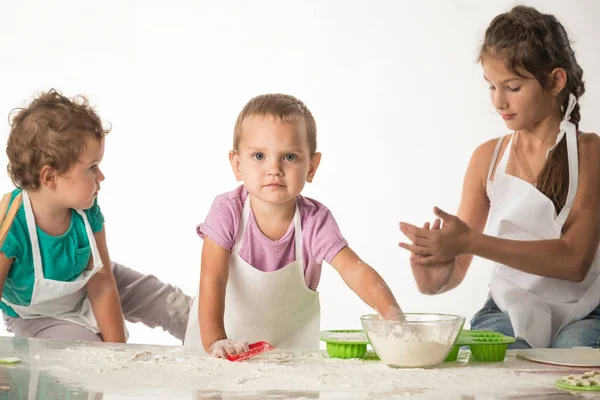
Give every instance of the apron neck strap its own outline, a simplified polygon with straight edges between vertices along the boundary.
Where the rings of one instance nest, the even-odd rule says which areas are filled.
[[[567,153],[568,161],[569,183],[566,201],[557,218],[556,224],[561,230],[567,218],[573,205],[578,185],[578,155],[577,128],[570,120],[570,115],[577,103],[576,97],[570,93],[568,106],[565,112],[564,118],[560,125],[560,130],[555,145],[549,151],[553,149],[557,146],[564,136],[566,136]]]
[[[496,164],[498,156],[504,137],[501,137],[497,142],[490,164],[487,177],[487,181],[491,181],[492,172],[494,171],[494,167],[496,167]]]
[[[22,195],[23,203],[28,230],[31,242],[32,257],[34,269],[35,277],[43,277],[42,261],[34,215],[32,209],[31,202],[27,191],[23,190]]]
[[[250,195],[248,192],[245,202],[236,237],[236,241],[231,251],[239,254],[251,211],[252,211],[250,201]],[[301,225],[301,217],[297,202],[296,200],[294,217],[293,217],[295,241],[295,260],[302,260],[302,249],[303,243]]]
[[[43,267],[36,224],[28,192],[23,189],[22,194],[23,203],[27,225],[30,237],[33,263],[36,279],[41,279],[44,277],[43,272]],[[93,262],[93,268],[95,269],[102,266],[102,262],[93,232],[86,215],[82,210],[76,210],[77,212],[82,218],[84,222],[89,243]]]
[[[97,244],[95,240],[95,237],[88,219],[85,213],[80,210],[75,210],[83,219],[90,246],[93,263],[93,268],[102,267],[102,261]]]
[[[248,192],[243,208],[242,215],[240,219],[235,243],[233,249],[232,247],[232,252],[239,253],[243,239],[246,229],[249,217],[251,210],[250,199],[250,195]]]
[[[295,237],[295,260],[302,260],[303,258],[302,252],[303,248],[303,242],[301,224],[301,216],[300,214],[297,200],[296,199],[294,219]]]
[[[550,153],[550,152],[554,150],[558,145],[567,132],[571,128],[568,126],[573,125],[570,121],[571,114],[574,109],[577,102],[577,98],[571,93],[569,96],[569,102],[564,114],[563,119],[560,124],[559,128],[559,132],[556,139],[555,144],[547,150],[546,155],[547,159]]]
[[[512,134],[510,139],[505,149],[501,159],[498,164],[494,175],[494,179],[495,181],[497,176],[498,177],[506,174],[506,169],[508,162],[512,145],[513,140],[516,134],[516,132]],[[490,172],[491,174],[491,169]]]
[[[570,116],[577,103],[576,97],[571,93],[569,96],[569,102],[562,121],[559,128],[560,129],[555,143],[547,152],[546,156],[548,157],[549,153],[554,150],[563,138],[566,137],[568,163],[569,181],[568,191],[566,200],[555,222],[558,229],[561,230],[572,208],[578,185],[578,159],[577,136],[577,130],[575,125],[570,120]],[[513,139],[517,133],[514,133],[511,138],[497,167],[496,172],[496,177],[499,174],[505,174]]]

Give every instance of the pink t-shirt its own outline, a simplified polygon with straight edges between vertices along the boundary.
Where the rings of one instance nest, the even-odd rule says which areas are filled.
[[[297,202],[301,219],[303,246],[303,258],[305,266],[305,278],[307,287],[316,291],[320,278],[323,259],[329,263],[348,243],[343,237],[331,212],[322,204],[314,200],[298,195]],[[259,270],[267,272],[278,270],[295,261],[295,231],[293,219],[287,231],[281,239],[274,241],[268,238],[260,231],[253,212],[250,212],[246,229],[239,252],[239,256],[248,263]],[[205,222],[197,226],[197,233],[203,238],[207,236],[226,250],[231,251],[234,246],[245,201],[249,194],[243,185],[230,192],[222,194],[216,197],[206,218]]]

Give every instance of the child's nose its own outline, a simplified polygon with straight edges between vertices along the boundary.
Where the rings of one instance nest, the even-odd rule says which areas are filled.
[[[494,94],[493,102],[497,110],[502,110],[506,109],[508,105],[507,102],[506,96],[502,92],[501,90],[496,90]]]
[[[104,181],[105,179],[105,177],[103,173],[100,169],[98,169],[97,174],[97,181],[100,182]]]
[[[279,161],[273,161],[269,164],[268,169],[268,174],[272,176],[277,176],[282,174],[281,165]]]

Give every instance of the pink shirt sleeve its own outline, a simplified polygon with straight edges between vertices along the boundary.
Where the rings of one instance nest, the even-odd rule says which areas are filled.
[[[311,222],[310,230],[310,252],[313,260],[320,265],[324,260],[328,263],[345,247],[349,244],[344,238],[341,233],[338,225],[329,209],[323,206],[315,215],[310,218]]]
[[[205,221],[197,226],[197,233],[202,239],[208,237],[226,250],[231,251],[234,245],[240,218],[242,211],[242,205],[239,197],[235,196],[233,192],[230,192],[216,197],[207,216]]]

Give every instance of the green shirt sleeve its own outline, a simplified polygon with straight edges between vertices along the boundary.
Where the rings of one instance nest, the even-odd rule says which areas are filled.
[[[10,229],[0,251],[8,258],[13,258],[13,257],[17,260],[21,259],[23,250],[21,244],[24,240],[19,239],[20,233],[17,224],[13,224]]]
[[[90,224],[91,228],[93,232],[99,232],[102,230],[104,223],[104,217],[102,213],[98,204],[98,199],[96,198],[93,205],[90,209],[84,210]]]

